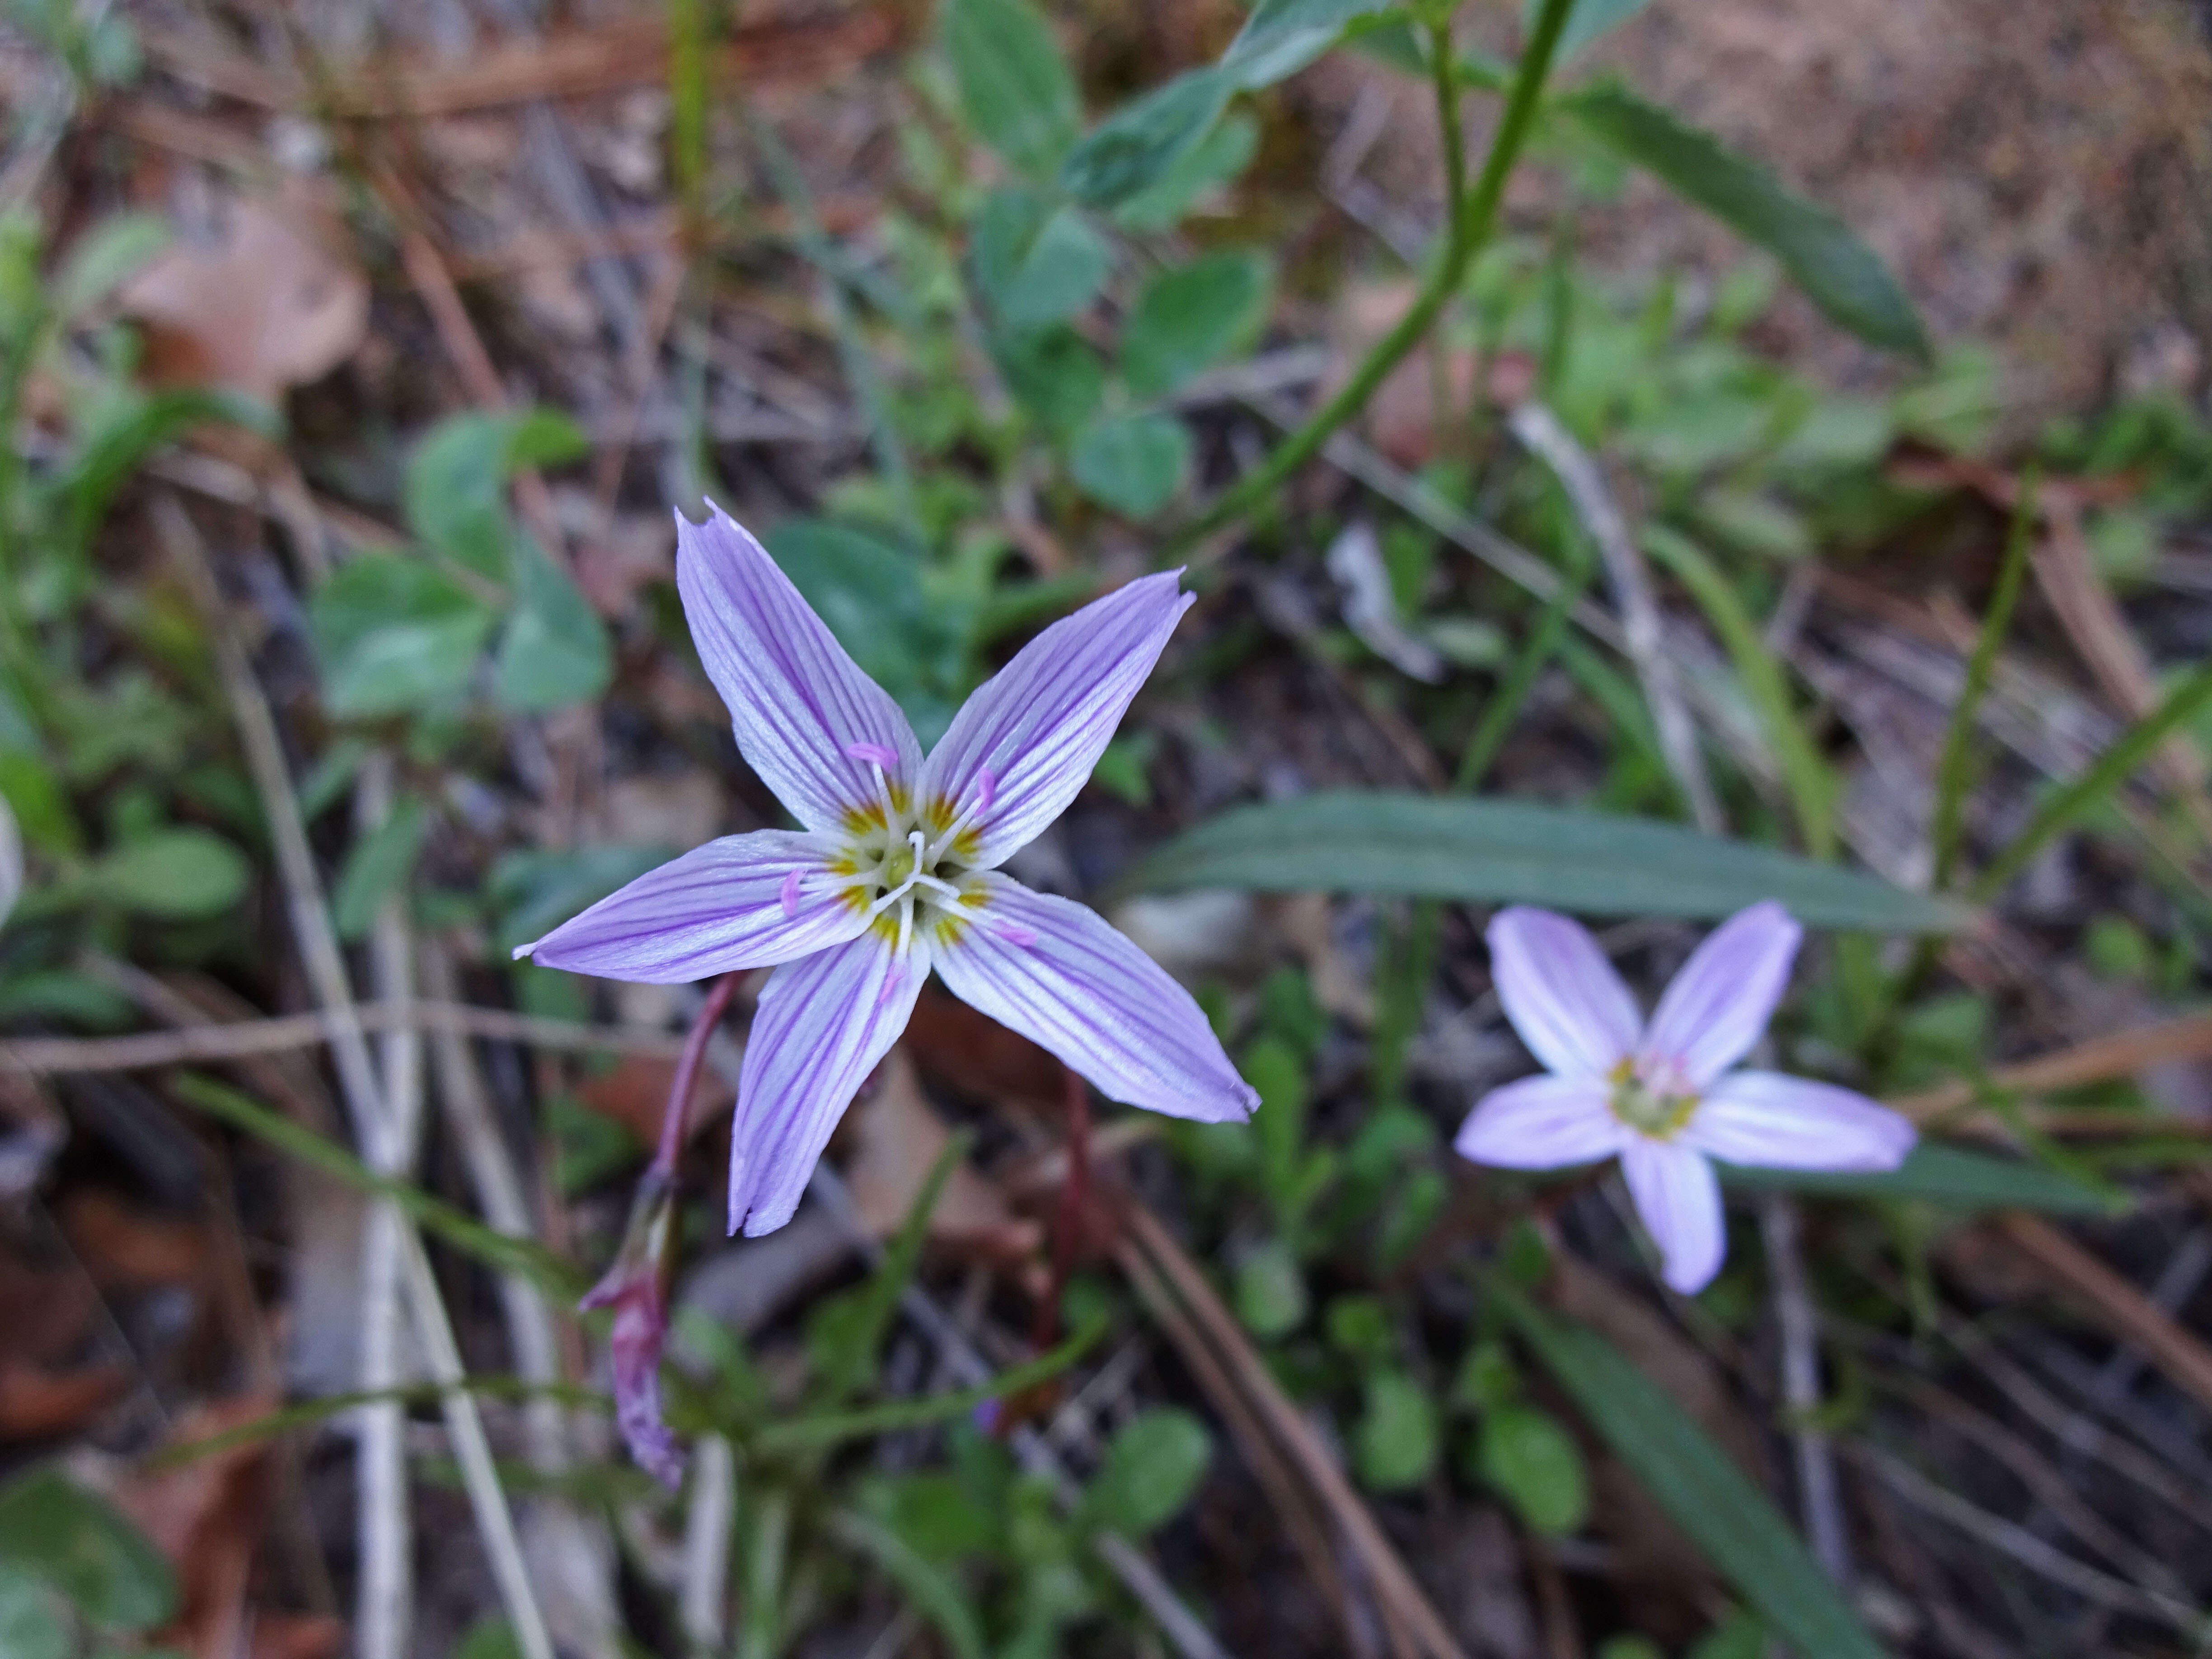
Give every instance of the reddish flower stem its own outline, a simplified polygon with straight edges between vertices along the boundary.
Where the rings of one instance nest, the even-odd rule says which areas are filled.
[[[1067,1161],[1054,1227],[1051,1276],[1048,1294],[1039,1304],[1032,1335],[1033,1345],[1041,1352],[1051,1346],[1060,1336],[1059,1305],[1082,1237],[1088,1199],[1088,1086],[1073,1069],[1063,1066],[1066,1153]]]
[[[672,1178],[683,1144],[689,1098],[707,1044],[732,1000],[742,975],[742,970],[726,974],[718,980],[709,992],[688,1036],[672,1079],[656,1153],[647,1177]]]

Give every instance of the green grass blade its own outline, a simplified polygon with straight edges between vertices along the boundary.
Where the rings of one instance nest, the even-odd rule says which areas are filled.
[[[1535,1309],[1520,1292],[1499,1282],[1491,1287],[1494,1303],[1575,1401],[1589,1421],[1684,1533],[1778,1635],[1799,1653],[1824,1659],[1881,1659],[1882,1650],[1856,1618],[1788,1522],[1765,1495],[1669,1396],[1601,1336],[1585,1328]]]

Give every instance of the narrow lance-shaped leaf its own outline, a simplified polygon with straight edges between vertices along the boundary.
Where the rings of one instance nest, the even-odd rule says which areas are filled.
[[[1682,1531],[1782,1638],[1801,1653],[1826,1659],[1882,1659],[1882,1653],[1773,1504],[1668,1395],[1594,1331],[1538,1310],[1516,1291],[1499,1283],[1492,1293],[1517,1332],[1562,1384],[1597,1431]]]
[[[1729,1187],[1752,1190],[1781,1190],[1817,1195],[1918,1200],[1971,1211],[2021,1207],[2060,1214],[2107,1215],[2126,1207],[2125,1195],[2093,1186],[2044,1165],[1923,1140],[1893,1170],[1859,1173],[1717,1165],[1722,1179]]]
[[[1560,97],[1553,106],[1575,118],[1589,136],[1725,222],[1744,238],[1773,254],[1825,315],[1876,346],[1926,358],[1928,340],[1911,303],[1880,258],[1832,212],[1793,191],[1761,165],[1723,145],[1718,139],[1620,85],[1603,82]]]
[[[1389,792],[1340,791],[1233,809],[1194,828],[1141,861],[1120,884],[1125,893],[1212,887],[1360,893],[1488,903],[1520,902],[1591,915],[1721,918],[1761,899],[1777,899],[1808,925],[1900,933],[1941,932],[1959,927],[1972,915],[1967,908],[1853,872],[1663,823],[1517,802],[1439,798]]]

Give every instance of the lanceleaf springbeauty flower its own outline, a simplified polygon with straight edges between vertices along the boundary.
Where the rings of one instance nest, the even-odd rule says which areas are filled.
[[[678,517],[678,584],[701,659],[730,709],[739,750],[804,828],[726,836],[678,856],[518,952],[544,965],[619,980],[668,984],[770,965],[745,1049],[732,1134],[728,1225],[759,1236],[788,1221],[834,1127],[861,1084],[904,1028],[932,969],[963,1000],[1053,1053],[1114,1100],[1200,1121],[1242,1121],[1256,1104],[1190,994],[1088,908],[1024,888],[998,868],[1070,805],[1188,605],[1175,572],[1139,578],[1046,629],[970,697],[927,759],[896,702],[861,672],[756,539],[717,508],[700,526]]]
[[[1638,1214],[1662,1255],[1665,1282],[1686,1295],[1705,1286],[1726,1254],[1722,1200],[1711,1160],[1792,1169],[1869,1172],[1895,1168],[1913,1146],[1916,1132],[1905,1119],[1849,1089],[1770,1072],[1734,1068],[1759,1039],[1787,983],[1802,931],[1779,904],[1767,901],[1737,913],[1704,941],[1667,988],[1648,1026],[1628,991],[1586,929],[1551,912],[1515,906],[1498,913],[1487,929],[1496,986],[1508,1018],[1547,1073],[1499,1087],[1478,1103],[1455,1140],[1460,1154],[1477,1163],[1531,1170],[1578,1164],[1617,1156]]]

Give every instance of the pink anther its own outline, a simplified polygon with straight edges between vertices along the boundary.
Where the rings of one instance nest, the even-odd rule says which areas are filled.
[[[996,783],[994,774],[988,769],[980,769],[976,775],[977,811],[988,811],[994,801]]]
[[[1037,935],[1031,930],[1013,922],[1001,921],[994,925],[994,930],[1000,939],[1019,948],[1027,949],[1034,947],[1037,942]]]
[[[779,902],[787,919],[794,918],[797,913],[801,884],[801,875],[799,870],[794,869],[787,872],[781,884],[779,894]]]
[[[894,750],[886,745],[867,742],[853,742],[844,745],[844,751],[848,757],[886,768],[895,765],[897,757]]]
[[[886,975],[875,1007],[879,1010],[887,1006],[902,989],[907,975],[907,969],[902,966],[894,966]]]

